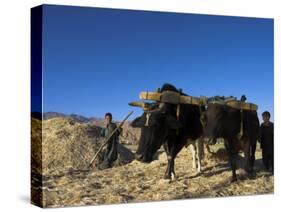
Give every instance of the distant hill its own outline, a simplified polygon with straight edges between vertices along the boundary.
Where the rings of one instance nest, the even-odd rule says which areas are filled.
[[[66,118],[71,118],[76,121],[80,123],[95,122],[103,121],[102,120],[102,118],[92,117],[87,117],[77,114],[71,113],[73,114],[68,114],[57,112],[44,112],[43,115],[43,120],[47,120],[53,118],[61,117]],[[41,119],[42,114],[39,112],[33,112],[32,111],[31,116],[36,119]]]
[[[71,118],[80,123],[85,123],[91,121],[91,118],[88,118],[84,116],[76,114],[72,113],[74,114],[67,114],[55,112],[46,112],[44,113],[43,114],[43,119],[46,120],[57,117]]]
[[[87,117],[77,114],[71,113],[73,114],[66,114],[58,112],[47,112],[43,113],[43,120],[45,121],[56,118],[62,118],[71,120],[73,123],[88,124],[98,127],[105,127],[105,122],[103,118],[93,117]],[[125,122],[122,128],[123,130],[121,136],[119,137],[120,143],[127,144],[137,144],[140,136],[140,129],[138,128],[132,128],[129,121]],[[32,118],[36,119],[41,120],[42,114],[38,112],[32,112],[31,114]],[[116,121],[117,125],[121,122]]]

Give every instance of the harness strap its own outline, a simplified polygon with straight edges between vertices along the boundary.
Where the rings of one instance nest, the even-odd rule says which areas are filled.
[[[179,120],[180,110],[180,104],[177,104],[177,108],[176,112],[177,120]],[[179,133],[179,129],[177,129],[176,132],[177,136]]]
[[[180,110],[180,104],[178,104],[177,106],[176,117],[177,115],[177,120],[179,120]]]
[[[203,130],[204,133],[205,129],[205,123],[203,122],[204,114],[201,107],[206,105],[204,101],[200,101],[200,104],[198,105],[199,109],[200,116],[199,120],[200,118],[200,122],[202,126]]]
[[[243,127],[244,129],[243,124],[243,109],[240,109],[241,120],[240,123],[240,131],[238,135],[238,138],[241,139],[243,135],[244,131],[243,133]]]
[[[146,119],[145,126],[149,126],[149,118],[150,120],[151,113],[147,113],[146,115]]]

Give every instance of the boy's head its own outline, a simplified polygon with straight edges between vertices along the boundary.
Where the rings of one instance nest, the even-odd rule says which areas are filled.
[[[262,113],[262,117],[264,122],[269,122],[270,118],[270,113],[267,111],[266,111]]]
[[[112,114],[111,113],[107,113],[106,112],[105,117],[106,124],[110,124],[112,120]]]

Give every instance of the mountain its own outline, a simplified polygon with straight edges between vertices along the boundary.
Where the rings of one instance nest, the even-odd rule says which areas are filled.
[[[55,112],[46,112],[44,113],[43,114],[43,119],[46,120],[51,118],[60,117],[65,117],[69,116],[63,113]]]
[[[67,114],[56,112],[46,112],[44,113],[43,114],[43,119],[45,120],[52,119],[50,118],[62,117],[66,118],[68,117],[73,119],[78,122],[82,123],[89,122],[91,119],[84,116],[72,113],[73,114]]]
[[[72,120],[72,122],[77,123],[85,123],[101,128],[105,126],[105,120],[101,118],[93,117],[87,117],[80,115],[72,113],[73,114],[66,114],[58,112],[46,112],[44,113],[43,114],[43,119],[44,121],[56,118],[63,118]],[[120,143],[129,145],[132,144],[136,145],[140,136],[140,129],[138,128],[133,128],[129,125],[132,122],[126,121],[123,126],[122,129],[123,129],[121,134],[119,138]],[[36,119],[41,119],[42,114],[38,112],[33,112],[32,111],[31,116]],[[116,123],[119,124],[118,120]]]
[[[73,119],[77,121],[77,122],[84,123],[91,121],[90,120],[90,119],[80,115],[74,114],[70,114],[69,116]]]

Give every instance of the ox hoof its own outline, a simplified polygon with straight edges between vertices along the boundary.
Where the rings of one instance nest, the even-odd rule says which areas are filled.
[[[177,180],[177,176],[176,175],[172,173],[173,174],[168,175],[170,174],[165,175],[167,174],[164,175],[164,179],[173,181],[176,180]]]
[[[171,181],[176,181],[177,179],[177,177],[174,172],[173,174],[172,172],[171,177]]]
[[[244,170],[249,174],[251,174],[253,171],[253,167],[247,166],[245,166]]]
[[[256,178],[256,174],[253,170],[251,173],[248,173],[250,179],[255,179]]]
[[[171,175],[167,174],[164,175],[164,179],[168,180],[166,179],[171,179]]]
[[[237,178],[232,178],[231,181],[231,183],[236,183],[237,182]]]

